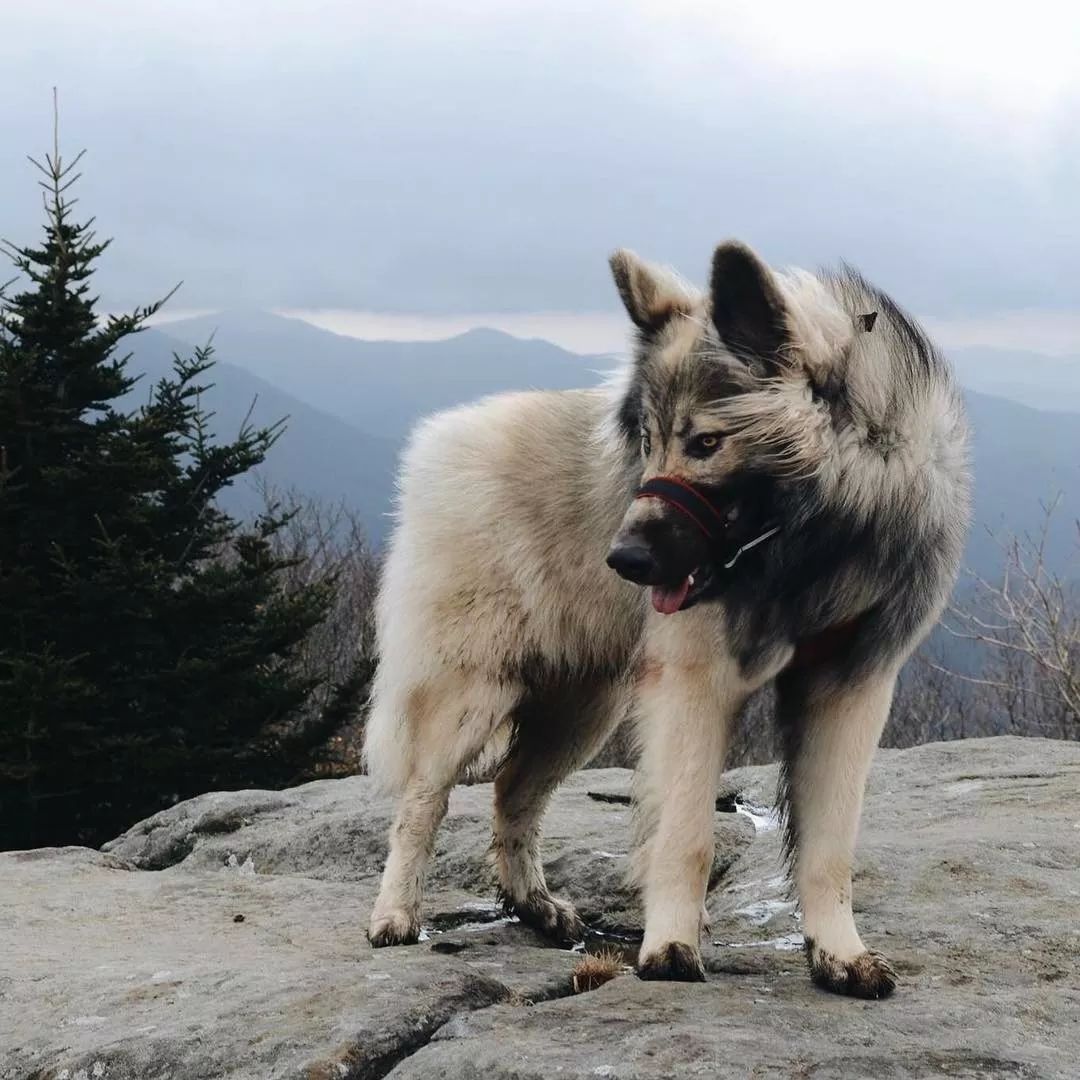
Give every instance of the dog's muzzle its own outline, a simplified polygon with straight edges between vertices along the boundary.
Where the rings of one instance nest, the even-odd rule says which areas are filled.
[[[656,498],[666,503],[693,523],[701,532],[712,549],[717,552],[717,561],[726,569],[730,569],[744,552],[753,548],[775,535],[780,529],[779,525],[773,525],[732,551],[727,544],[727,531],[736,519],[737,507],[730,506],[725,509],[717,505],[708,494],[682,478],[670,476],[659,476],[646,481],[636,492],[635,498]]]

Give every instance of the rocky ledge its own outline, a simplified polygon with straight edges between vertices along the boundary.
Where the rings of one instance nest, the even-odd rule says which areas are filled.
[[[786,891],[772,806],[775,767],[730,772],[718,803],[707,984],[643,983],[627,971],[590,993],[573,994],[574,952],[554,949],[496,909],[485,858],[490,819],[490,786],[460,787],[440,837],[429,888],[425,939],[417,946],[371,951],[363,933],[377,885],[391,807],[361,778],[319,782],[282,792],[248,791],[204,795],[149,818],[99,851],[66,847],[0,855],[0,1076],[14,1080],[127,1080],[135,1078],[464,1078],[855,1077],[1080,1077],[1080,745],[1000,737],[879,753],[870,784],[855,882],[857,916],[865,940],[890,955],[901,978],[895,997],[879,1003],[839,998],[813,988],[805,972],[797,912]],[[629,837],[629,773],[615,769],[580,772],[561,789],[547,818],[545,866],[551,886],[573,899],[595,930],[587,945],[611,944],[631,961],[641,913],[621,883]]]

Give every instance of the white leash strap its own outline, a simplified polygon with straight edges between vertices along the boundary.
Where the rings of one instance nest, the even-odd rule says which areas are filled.
[[[731,560],[723,565],[725,569],[730,569],[736,562],[743,553],[755,547],[780,531],[780,526],[776,526],[743,545],[737,550]]]

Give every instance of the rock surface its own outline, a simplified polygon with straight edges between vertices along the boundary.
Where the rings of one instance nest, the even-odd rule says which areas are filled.
[[[490,825],[490,786],[459,788],[440,836],[425,911],[428,939],[413,947],[371,951],[362,933],[376,891],[391,809],[362,778],[319,782],[287,791],[214,793],[183,803],[138,825],[99,852],[70,847],[0,855],[0,1076],[7,1080],[128,1080],[132,1078],[457,1078],[864,1077],[1080,1077],[1080,745],[1001,737],[880,753],[870,782],[855,884],[857,917],[865,940],[892,957],[902,980],[894,998],[872,1003],[834,997],[811,986],[799,950],[799,920],[783,880],[775,821],[770,815],[776,768],[739,769],[724,780],[744,812],[718,810],[707,984],[642,983],[628,973],[588,994],[570,996],[575,954],[552,948],[495,909],[485,855]],[[641,912],[621,881],[629,838],[629,774],[615,769],[580,773],[563,786],[546,821],[546,866],[551,886],[574,899],[590,923],[631,957]]]

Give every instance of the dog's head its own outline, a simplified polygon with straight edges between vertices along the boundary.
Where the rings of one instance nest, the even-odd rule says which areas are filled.
[[[617,414],[622,435],[640,449],[643,484],[612,543],[607,563],[626,579],[651,588],[654,608],[669,614],[721,593],[725,574],[745,572],[753,559],[733,562],[779,525],[782,486],[814,474],[823,464],[831,398],[835,398],[857,327],[817,278],[805,273],[775,274],[746,246],[730,241],[715,249],[708,295],[693,289],[665,270],[648,265],[629,251],[615,252],[610,261],[617,288],[638,333],[638,349],[629,384]],[[769,557],[767,539],[755,549],[755,558]]]

